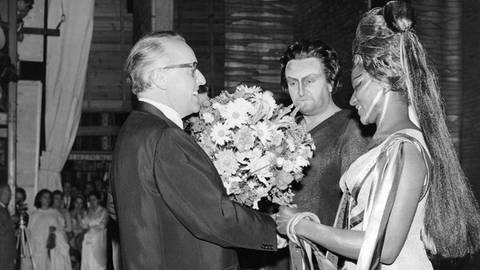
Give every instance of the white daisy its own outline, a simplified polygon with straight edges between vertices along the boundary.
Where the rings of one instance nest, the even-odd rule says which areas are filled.
[[[212,128],[211,134],[210,134],[213,141],[218,145],[223,145],[227,142],[232,140],[231,136],[232,132],[228,129],[228,127],[220,123],[216,123]]]
[[[272,136],[273,136],[272,131],[268,125],[264,122],[258,122],[254,127],[256,138],[257,136],[262,143],[262,144],[266,144],[266,142],[271,140]]]
[[[239,167],[239,164],[235,158],[235,154],[232,150],[228,149],[229,150],[224,150],[219,152],[215,155],[216,159],[214,162],[214,164],[220,174],[226,176],[234,175]]]
[[[262,92],[262,89],[260,87],[256,86],[250,86],[250,87],[246,85],[240,85],[235,88],[239,91],[242,91],[246,93],[257,93]]]
[[[257,93],[255,95],[255,105],[257,113],[260,112],[265,117],[268,119],[272,117],[274,111],[277,106],[277,105],[274,98],[273,97],[273,93],[269,91],[263,91],[265,92]]]
[[[212,123],[215,119],[213,115],[211,113],[207,112],[206,112],[201,115],[205,122],[205,123],[209,124],[207,123]]]

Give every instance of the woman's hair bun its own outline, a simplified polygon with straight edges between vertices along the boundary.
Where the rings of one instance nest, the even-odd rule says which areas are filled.
[[[404,32],[409,30],[413,28],[414,24],[414,11],[412,7],[407,2],[403,1],[391,1],[386,3],[383,9],[383,15],[387,25],[392,31],[397,32]]]

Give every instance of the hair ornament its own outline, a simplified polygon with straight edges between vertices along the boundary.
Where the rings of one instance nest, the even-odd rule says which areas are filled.
[[[412,7],[407,3],[403,1],[391,1],[386,3],[382,10],[383,16],[388,27],[393,31],[397,33],[402,33],[413,29],[414,23],[414,11]]]

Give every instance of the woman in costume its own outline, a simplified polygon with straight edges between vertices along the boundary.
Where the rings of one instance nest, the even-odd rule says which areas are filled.
[[[342,269],[376,269],[378,265],[385,269],[433,269],[428,257],[431,253],[447,257],[460,257],[478,251],[480,244],[480,222],[479,207],[469,186],[461,168],[448,132],[441,104],[436,77],[426,60],[425,51],[413,29],[413,10],[405,2],[391,1],[382,8],[375,8],[366,13],[359,23],[353,45],[354,63],[352,74],[352,83],[355,90],[350,103],[356,107],[363,124],[375,123],[377,127],[370,150],[354,162],[342,177],[340,183],[344,196],[346,216],[342,216],[342,206],[336,217],[345,220],[343,229],[333,228],[319,223],[314,216],[304,213],[299,213],[289,208],[282,208],[277,218],[278,228],[281,233],[287,232],[293,238],[307,239],[337,254],[348,257]]]

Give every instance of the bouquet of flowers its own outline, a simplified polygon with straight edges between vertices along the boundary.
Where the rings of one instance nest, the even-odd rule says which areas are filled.
[[[258,203],[263,197],[278,205],[290,205],[294,195],[291,190],[291,182],[300,180],[303,176],[303,169],[309,165],[309,158],[313,156],[314,145],[311,137],[304,127],[296,123],[294,117],[297,111],[292,111],[293,105],[288,107],[277,105],[271,92],[263,90],[256,86],[249,87],[244,85],[239,85],[233,93],[223,92],[218,96],[203,104],[198,115],[189,119],[188,123],[191,133],[213,162],[219,173],[228,194],[233,200],[258,210]]]

